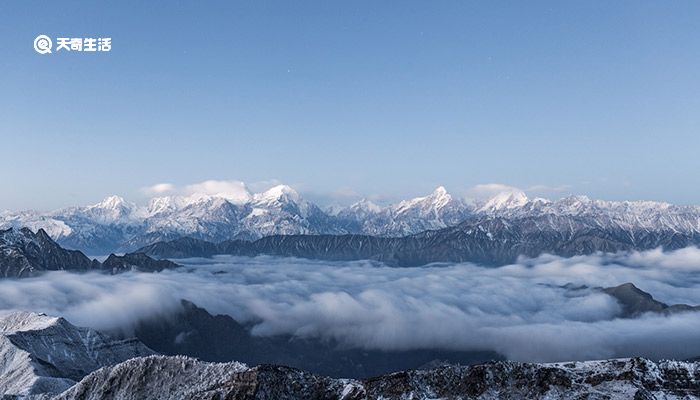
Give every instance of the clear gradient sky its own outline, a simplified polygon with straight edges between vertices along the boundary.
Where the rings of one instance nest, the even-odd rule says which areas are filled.
[[[700,2],[694,1],[501,1],[339,2],[183,1],[45,2],[0,0],[0,209],[48,208],[93,202],[114,193],[136,200],[144,187],[163,182],[184,185],[211,179],[235,179],[250,182],[278,180],[317,195],[345,191],[398,198],[423,194],[442,184],[456,194],[477,183],[500,183],[525,188],[544,186],[561,188],[549,198],[572,193],[607,199],[648,199],[700,205]],[[36,35],[113,37],[112,52],[101,54],[59,53],[39,55],[32,48]]]

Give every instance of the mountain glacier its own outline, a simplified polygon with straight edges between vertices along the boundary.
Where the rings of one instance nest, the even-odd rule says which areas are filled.
[[[633,201],[618,202],[595,200],[582,196],[573,196],[554,201],[540,198],[529,199],[524,193],[514,190],[501,193],[489,199],[472,202],[451,196],[443,186],[428,195],[383,206],[364,200],[339,210],[326,210],[305,199],[289,186],[279,185],[261,193],[250,194],[234,199],[213,195],[170,196],[153,198],[144,205],[137,205],[114,195],[95,205],[69,208],[48,212],[25,211],[17,212],[6,211],[0,214],[0,227],[28,227],[33,230],[43,229],[62,246],[98,255],[119,251],[131,251],[153,243],[187,237],[214,242],[237,239],[254,240],[273,235],[323,235],[356,234],[383,237],[399,237],[459,226],[465,221],[522,220],[534,221],[540,228],[561,232],[574,229],[577,224],[608,231],[623,231],[628,235],[643,237],[655,233],[700,236],[700,206],[677,206],[661,202]]]

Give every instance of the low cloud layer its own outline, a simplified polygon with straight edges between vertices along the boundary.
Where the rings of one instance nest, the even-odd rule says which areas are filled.
[[[614,299],[593,289],[564,289],[565,284],[605,287],[631,282],[665,303],[700,304],[700,249],[690,248],[668,253],[653,251],[621,255],[601,255],[564,258],[545,256],[498,268],[486,268],[470,264],[440,265],[418,268],[393,268],[370,262],[323,262],[265,257],[249,258],[220,257],[213,260],[185,259],[186,268],[154,274],[130,273],[117,276],[56,272],[30,279],[0,281],[0,310],[24,309],[65,316],[73,323],[102,329],[129,328],[136,321],[156,314],[167,315],[178,309],[180,298],[186,298],[214,313],[227,314],[244,323],[251,324],[255,335],[293,334],[297,336],[334,339],[347,346],[393,350],[432,348],[468,350],[494,350],[511,359],[525,361],[553,361],[634,356],[638,355],[654,358],[684,358],[700,356],[700,312],[679,313],[671,316],[645,315],[636,319],[616,319],[621,309]]]

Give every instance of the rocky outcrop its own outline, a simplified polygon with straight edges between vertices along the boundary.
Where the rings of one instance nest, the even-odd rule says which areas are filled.
[[[150,272],[159,272],[166,269],[173,269],[179,267],[179,265],[167,260],[156,260],[143,253],[130,253],[122,256],[119,256],[112,254],[101,264],[100,268],[106,272],[113,274],[129,271]]]
[[[631,283],[625,283],[618,286],[600,289],[605,293],[615,298],[622,308],[622,316],[626,318],[633,318],[645,313],[657,313],[670,314],[678,312],[693,311],[700,311],[700,306],[693,306],[685,304],[675,304],[671,305],[655,300],[652,295],[641,290]]]

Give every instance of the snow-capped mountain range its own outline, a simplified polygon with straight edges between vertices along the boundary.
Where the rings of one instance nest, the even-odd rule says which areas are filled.
[[[316,234],[362,234],[385,237],[397,237],[451,227],[471,218],[505,218],[511,220],[527,217],[572,217],[584,219],[603,229],[622,229],[632,231],[666,231],[695,235],[700,233],[700,206],[676,206],[665,203],[641,201],[618,202],[593,200],[583,196],[575,196],[553,201],[540,198],[529,199],[522,191],[506,191],[486,200],[472,202],[453,197],[441,186],[428,195],[381,207],[366,199],[340,210],[325,210],[305,199],[289,186],[279,185],[261,193],[248,193],[235,199],[209,195],[170,196],[153,198],[144,205],[137,205],[117,196],[111,196],[99,203],[89,206],[67,208],[49,212],[24,211],[0,213],[0,228],[27,227],[33,230],[43,229],[61,245],[96,255],[117,251],[130,251],[160,241],[175,239],[186,236],[214,242],[233,239],[252,240],[271,235]]]

